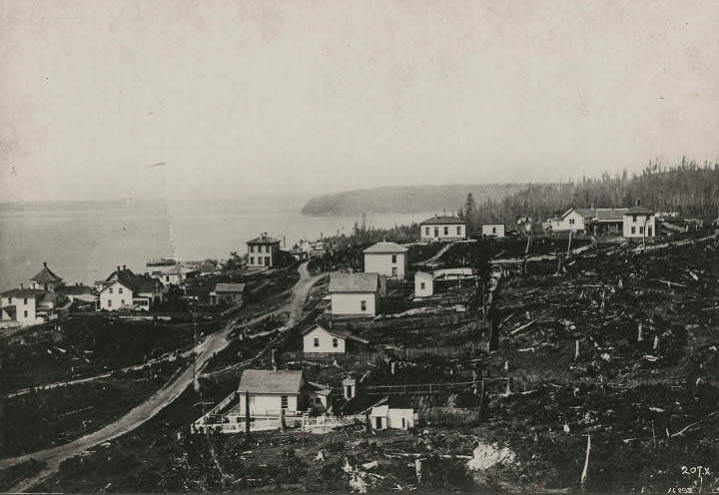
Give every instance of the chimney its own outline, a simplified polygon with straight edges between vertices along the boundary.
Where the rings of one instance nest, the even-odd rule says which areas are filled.
[[[276,351],[276,348],[272,348],[271,353],[271,357],[272,369],[273,371],[277,371]]]
[[[118,273],[120,270],[120,265],[117,265],[116,270]]]
[[[122,265],[123,272],[125,269],[126,271],[126,265]]]
[[[43,263],[43,265],[46,269],[47,266],[47,262],[45,261]]]
[[[640,199],[637,199],[636,202],[636,206],[640,206]]]

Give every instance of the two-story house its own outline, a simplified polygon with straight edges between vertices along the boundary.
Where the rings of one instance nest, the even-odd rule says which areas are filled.
[[[247,242],[247,266],[250,268],[267,268],[275,266],[279,263],[280,247],[280,240],[270,237],[266,232]]]
[[[137,275],[123,265],[122,269],[118,267],[105,281],[99,293],[99,301],[98,310],[115,311],[121,309],[131,309],[148,311],[156,304],[161,303],[164,299],[163,287],[160,281],[147,275]]]
[[[407,256],[408,249],[396,243],[383,241],[375,244],[369,247],[363,251],[364,257],[364,271],[370,273],[377,273],[384,276],[404,280],[408,265]]]

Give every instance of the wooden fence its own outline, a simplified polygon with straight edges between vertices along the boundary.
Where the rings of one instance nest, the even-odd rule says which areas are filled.
[[[424,314],[416,316],[397,318],[389,318],[377,320],[338,318],[332,318],[332,327],[342,329],[360,331],[407,330],[411,330],[423,328],[439,328],[447,326],[459,325],[471,322],[476,318],[468,312],[439,315]]]

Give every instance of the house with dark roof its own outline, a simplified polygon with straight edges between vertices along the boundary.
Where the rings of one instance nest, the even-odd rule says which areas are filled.
[[[425,241],[440,241],[466,239],[468,236],[468,223],[466,219],[452,216],[438,216],[437,215],[420,223],[420,240]]]
[[[303,350],[304,354],[344,354],[358,347],[366,347],[370,342],[346,330],[326,328],[316,324],[307,329],[302,333],[303,339]]]
[[[242,303],[245,288],[245,284],[241,283],[217,283],[213,291],[210,292],[210,303],[213,305],[224,303],[237,305]]]
[[[250,268],[267,268],[275,266],[279,263],[280,247],[281,240],[268,236],[266,232],[247,242],[247,266]]]
[[[379,275],[375,273],[350,273],[332,272],[330,276],[329,293],[331,301],[331,307],[330,311],[333,316],[348,316],[371,317],[376,316],[379,297],[380,285]]]
[[[377,273],[384,276],[404,280],[408,265],[407,248],[396,243],[383,241],[375,244],[367,248],[363,251],[364,259],[364,271],[370,273]]]
[[[641,205],[638,200],[635,206],[625,211],[623,217],[623,237],[633,239],[655,238],[657,234],[656,215],[654,210]]]
[[[267,370],[247,369],[242,374],[238,389],[239,401],[238,414],[243,418],[245,413],[245,400],[249,398],[249,411],[251,417],[265,417],[280,416],[283,410],[287,415],[293,415],[307,407],[300,398],[304,384],[303,372],[299,370]]]
[[[47,265],[47,262],[43,262],[43,267],[35,276],[30,279],[30,288],[33,289],[48,291],[54,291],[63,285],[63,279],[52,271]]]
[[[98,310],[116,311],[120,309],[148,311],[156,304],[161,303],[164,299],[163,287],[160,281],[147,275],[139,275],[124,266],[119,267],[105,280],[99,293],[99,301]]]

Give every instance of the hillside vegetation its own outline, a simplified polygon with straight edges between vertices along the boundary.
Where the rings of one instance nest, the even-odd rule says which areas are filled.
[[[709,222],[717,218],[719,206],[719,163],[708,163],[700,164],[682,159],[680,163],[667,167],[658,162],[651,162],[640,174],[628,175],[626,171],[615,176],[605,173],[599,178],[583,178],[578,181],[550,184],[531,184],[521,190],[500,199],[488,199],[474,203],[468,199],[455,205],[471,222],[474,227],[489,222],[513,223],[519,217],[528,216],[536,220],[543,220],[562,213],[571,206],[588,207],[592,204],[597,207],[631,207],[639,200],[641,204],[660,212],[676,212],[682,217],[699,218]]]
[[[468,193],[472,193],[477,201],[498,200],[526,188],[526,184],[492,184],[478,185],[469,185],[409,186],[396,186],[356,190],[318,196],[308,201],[301,210],[303,214],[313,216],[356,216],[365,213],[401,213],[454,211],[464,200]]]

